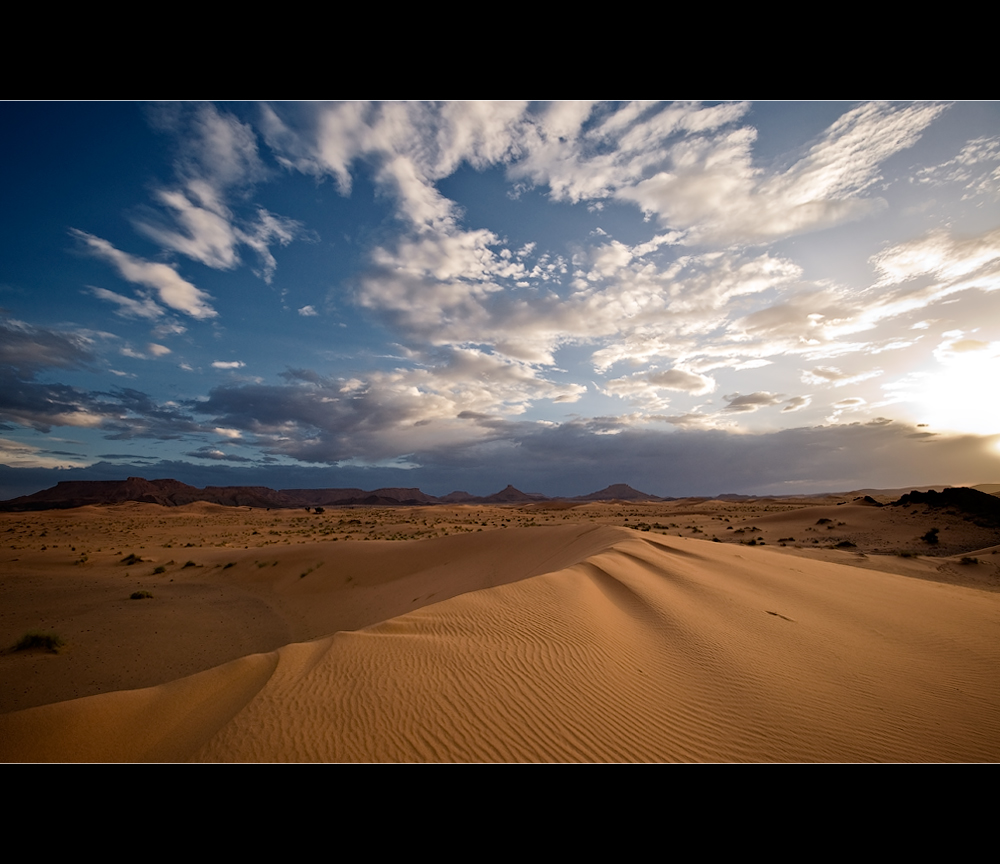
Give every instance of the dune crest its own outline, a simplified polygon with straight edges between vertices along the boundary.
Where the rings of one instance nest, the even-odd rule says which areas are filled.
[[[247,657],[159,687],[94,696],[0,716],[0,758],[9,761],[993,761],[1000,759],[1000,684],[996,680],[1000,597],[994,594],[786,555],[776,551],[580,526],[577,543],[566,544],[566,532],[553,532],[553,570],[518,581],[465,593],[367,627]],[[575,562],[566,561],[567,545],[577,553]]]

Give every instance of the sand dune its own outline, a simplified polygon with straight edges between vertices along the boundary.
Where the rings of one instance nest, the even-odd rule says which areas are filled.
[[[721,544],[585,524],[554,528],[509,530],[395,545],[395,553],[327,545],[327,563],[315,573],[366,573],[367,615],[391,610],[388,620],[251,655],[170,683],[41,706],[0,716],[0,759],[48,761],[995,761],[1000,759],[999,594],[793,556],[784,550]],[[276,604],[302,633],[337,620],[333,575],[328,584],[296,576],[267,583]]]

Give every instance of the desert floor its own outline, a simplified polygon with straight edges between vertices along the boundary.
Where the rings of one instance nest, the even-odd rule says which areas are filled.
[[[1000,535],[951,512],[869,505],[856,496],[826,498],[613,503],[288,510],[132,504],[0,516],[0,761],[999,761],[1000,745]],[[13,647],[28,632],[56,633],[64,643],[58,652]],[[921,539],[937,527],[938,545]]]

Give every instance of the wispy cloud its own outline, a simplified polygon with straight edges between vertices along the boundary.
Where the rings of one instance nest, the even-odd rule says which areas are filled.
[[[207,319],[216,317],[217,313],[209,303],[209,295],[181,277],[171,266],[163,263],[151,262],[118,250],[110,242],[73,228],[70,233],[81,241],[92,254],[110,263],[125,280],[153,290],[158,294],[160,302],[168,307],[197,319]],[[134,312],[137,308],[148,310],[149,297],[144,304],[141,300],[134,308],[127,303],[122,304]],[[102,299],[112,299],[101,293]]]
[[[153,111],[157,125],[175,136],[179,143],[179,151],[175,166],[179,181],[177,187],[157,189],[153,196],[161,208],[135,220],[136,228],[163,248],[179,253],[214,269],[229,270],[240,264],[239,245],[249,246],[257,255],[260,263],[259,275],[267,282],[271,281],[277,265],[270,247],[276,243],[285,247],[300,234],[303,226],[296,220],[277,215],[257,205],[252,215],[240,216],[233,210],[233,198],[241,199],[255,183],[265,178],[266,171],[258,151],[256,134],[251,126],[208,103],[195,106],[172,106]]]

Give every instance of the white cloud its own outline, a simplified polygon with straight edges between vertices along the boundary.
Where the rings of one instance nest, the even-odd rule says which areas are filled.
[[[148,221],[136,222],[137,229],[162,247],[173,250],[215,269],[231,269],[239,263],[236,247],[238,240],[232,221],[233,214],[219,199],[218,191],[202,180],[190,180],[185,190],[160,190],[155,194],[160,203],[171,210],[180,230]]]
[[[832,124],[801,160],[782,174],[769,174],[753,165],[752,148],[757,131],[747,126],[722,135],[686,137],[668,149],[668,169],[616,191],[617,197],[632,201],[673,228],[689,231],[685,242],[760,243],[857,219],[884,206],[884,202],[863,194],[880,179],[880,164],[893,154],[913,145],[927,126],[946,108],[941,105],[915,105],[902,108],[871,102],[849,112]]]
[[[884,370],[876,369],[856,374],[846,373],[835,367],[818,366],[803,372],[801,378],[803,383],[815,385],[831,384],[838,387],[856,383],[882,375]]]
[[[427,366],[370,373],[363,378],[343,379],[325,378],[307,370],[292,370],[282,375],[288,383],[280,386],[241,384],[216,388],[198,411],[213,415],[218,423],[250,433],[275,453],[309,461],[338,462],[353,458],[372,460],[392,458],[415,449],[437,449],[495,437],[508,417],[522,415],[533,402],[543,399],[557,403],[576,402],[587,389],[582,385],[557,383],[544,378],[530,365],[472,349],[448,349],[426,358]]]
[[[686,393],[692,395],[702,395],[715,391],[716,383],[713,378],[683,369],[674,368],[666,370],[658,370],[612,379],[601,389],[604,394],[626,398],[634,404],[642,405],[645,411],[663,411],[670,401],[662,392],[667,391]]]
[[[103,288],[90,286],[90,290],[96,297],[119,305],[115,313],[127,317],[137,317],[151,319],[156,319],[164,314],[164,310],[151,298],[147,296],[136,299],[124,296]]]
[[[1000,163],[1000,138],[981,137],[967,142],[957,156],[938,165],[921,169],[916,178],[918,182],[939,185],[954,183],[962,185],[965,190],[963,201],[979,195],[990,195],[996,198],[1000,193],[1000,165],[995,163]]]
[[[260,276],[270,284],[277,264],[269,248],[274,242],[287,246],[302,230],[301,223],[257,207],[255,217],[240,218],[230,206],[234,190],[241,190],[264,177],[265,169],[258,155],[256,135],[250,126],[208,104],[202,104],[189,111],[181,107],[161,118],[161,125],[177,135],[182,148],[175,167],[179,177],[179,187],[156,190],[155,198],[170,214],[168,220],[155,215],[136,220],[136,228],[162,247],[179,253],[215,269],[229,270],[240,264],[238,245],[247,245],[255,251],[261,263]]]
[[[754,412],[763,407],[767,407],[779,404],[783,401],[783,396],[765,391],[758,391],[753,393],[744,395],[737,393],[723,397],[728,404],[721,410],[728,413],[741,413]]]
[[[305,305],[297,310],[299,315],[305,317],[309,317],[318,316],[319,314],[313,306],[309,305]]]
[[[153,356],[159,357],[171,353],[171,349],[163,345],[152,342],[148,344],[147,349]]]
[[[246,364],[242,361],[215,361],[211,364],[213,368],[222,369],[236,369],[245,367]]]
[[[1000,286],[1000,228],[971,237],[959,238],[946,229],[938,229],[922,237],[890,247],[872,258],[871,262],[880,275],[875,287],[893,286],[924,276],[933,277],[954,288],[970,287],[969,283],[974,282],[985,290],[994,290]],[[940,291],[935,291],[935,296],[941,296]]]
[[[707,107],[693,104],[630,103],[615,111],[587,102],[550,104],[538,112],[530,112],[519,130],[518,149],[521,155],[507,170],[512,179],[527,179],[536,184],[548,185],[552,199],[574,202],[583,200],[607,198],[639,181],[650,168],[662,163],[666,142],[671,136],[707,132],[736,121],[750,108],[746,103]]]
[[[810,405],[811,403],[811,396],[796,396],[788,400],[782,409],[782,413],[797,411]]]
[[[167,264],[150,262],[117,249],[107,241],[73,228],[71,233],[83,242],[93,254],[111,263],[126,280],[155,290],[164,305],[198,319],[216,318],[217,312],[209,305],[210,296],[179,276],[175,270]],[[105,300],[110,298],[100,294]]]
[[[0,439],[0,463],[15,468],[77,468],[86,466],[88,462],[83,456],[73,457],[47,455],[50,451],[27,444],[9,439]]]

